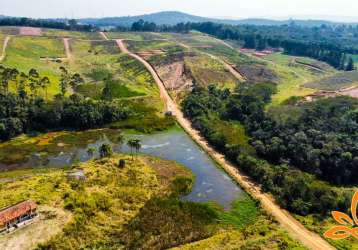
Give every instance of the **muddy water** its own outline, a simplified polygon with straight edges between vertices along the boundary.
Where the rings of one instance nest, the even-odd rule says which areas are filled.
[[[196,180],[192,192],[182,199],[193,201],[202,202],[215,201],[226,208],[230,208],[231,202],[239,197],[244,193],[229,176],[225,172],[218,168],[214,162],[201,148],[196,145],[186,133],[179,129],[148,135],[141,135],[125,134],[125,139],[133,138],[137,138],[141,140],[142,148],[139,152],[169,160],[174,160],[189,168],[196,175]],[[60,167],[67,166],[74,163],[86,161],[93,157],[98,157],[98,151],[91,157],[87,152],[89,148],[93,148],[98,149],[102,143],[111,143],[107,137],[103,134],[95,143],[89,144],[84,148],[75,147],[69,152],[62,152],[55,156],[41,156],[41,152],[34,153],[26,163],[17,164],[16,168],[35,166],[43,166]],[[128,153],[131,149],[124,145],[113,144],[114,151]],[[0,168],[5,169],[10,166],[0,165]]]

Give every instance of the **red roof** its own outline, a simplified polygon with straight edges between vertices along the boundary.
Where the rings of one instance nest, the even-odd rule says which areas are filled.
[[[31,201],[24,201],[14,205],[0,210],[0,225],[4,225],[9,222],[19,217],[28,213],[28,212],[36,210],[37,206],[37,204],[35,202]]]

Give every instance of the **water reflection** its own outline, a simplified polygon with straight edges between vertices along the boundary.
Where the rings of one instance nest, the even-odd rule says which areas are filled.
[[[218,168],[213,161],[200,147],[196,145],[188,135],[179,129],[178,131],[170,131],[148,135],[139,135],[125,134],[126,140],[133,138],[140,139],[142,146],[141,153],[147,154],[169,160],[173,160],[178,162],[191,169],[195,175],[196,179],[192,192],[182,199],[202,202],[213,201],[217,202],[226,208],[230,208],[231,202],[244,193],[226,173]],[[104,143],[111,143],[104,133],[95,143],[88,144],[86,148],[79,148],[75,147],[67,152],[62,152],[55,156],[41,156],[41,152],[34,154],[26,163],[20,164],[14,167],[46,166],[57,167],[63,167],[78,162],[84,162],[94,157],[98,157],[98,148]],[[113,144],[114,152],[122,152],[129,153],[130,149],[126,144],[119,145]],[[0,168],[4,169],[12,167],[2,164]],[[96,149],[92,155],[88,152],[91,148]]]

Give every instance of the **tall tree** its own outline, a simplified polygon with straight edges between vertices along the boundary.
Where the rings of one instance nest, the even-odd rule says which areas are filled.
[[[355,67],[354,62],[351,56],[348,61],[348,63],[346,67],[346,71],[351,71],[355,70]]]
[[[43,77],[42,79],[41,77],[40,84],[41,87],[45,93],[45,98],[47,101],[48,97],[48,93],[47,89],[50,84],[50,81],[48,77]]]
[[[31,93],[31,99],[34,100],[37,96],[37,89],[39,86],[39,74],[36,69],[31,68],[29,72],[29,86]]]
[[[138,150],[139,151],[141,147],[141,143],[139,139],[132,139],[128,140],[127,145],[130,147],[131,151],[132,161],[133,159],[133,149],[135,149],[135,150],[138,154]]]
[[[64,97],[66,94],[68,85],[70,81],[69,73],[67,69],[66,68],[61,66],[60,69],[61,73],[60,84],[60,89],[62,97]]]

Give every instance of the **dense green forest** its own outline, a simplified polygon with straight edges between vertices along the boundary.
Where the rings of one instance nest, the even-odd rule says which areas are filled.
[[[49,84],[49,79],[40,75],[35,69],[31,69],[28,74],[23,73],[13,68],[7,68],[0,66],[0,78],[1,82],[0,95],[0,140],[6,140],[22,133],[33,131],[43,131],[61,129],[85,129],[99,127],[112,122],[122,120],[128,117],[129,112],[128,108],[114,101],[95,101],[90,99],[86,99],[77,94],[73,94],[68,97],[66,89],[70,86],[74,86],[83,81],[79,74],[71,74],[65,68],[61,68],[62,74],[59,84],[61,91],[53,100],[47,100],[46,95],[46,89]],[[9,85],[15,86],[15,91],[9,91]]]
[[[333,187],[324,181],[336,184],[357,184],[358,176],[358,133],[358,100],[346,97],[324,99],[313,102],[303,102],[298,98],[292,98],[283,105],[266,110],[266,106],[271,100],[271,96],[276,90],[273,84],[242,84],[232,93],[227,89],[221,90],[211,85],[208,89],[195,88],[182,103],[184,113],[210,142],[263,186],[264,190],[271,192],[276,195],[279,202],[289,210],[299,214],[318,213],[327,213],[333,210],[347,210],[350,202],[350,193]],[[248,152],[241,144],[233,145],[229,143],[230,139],[214,125],[217,118],[223,122],[239,122],[244,125],[246,132],[251,138],[250,142],[257,152]]]
[[[0,26],[23,26],[38,27],[45,28],[62,29],[66,30],[83,31],[87,32],[94,31],[96,30],[95,26],[86,24],[78,24],[76,20],[72,19],[65,22],[61,21],[57,21],[45,19],[40,19],[24,18],[26,17],[20,18],[11,17],[7,18],[4,18],[0,19]]]
[[[283,48],[285,53],[298,56],[306,56],[326,62],[337,69],[350,71],[354,69],[354,64],[352,59],[346,54],[358,54],[358,49],[357,45],[358,39],[358,26],[344,25],[323,25],[319,27],[303,27],[296,24],[277,26],[236,25],[238,26],[220,24],[211,22],[197,23],[180,23],[173,26],[163,25],[157,25],[152,22],[147,22],[140,20],[132,24],[132,28],[124,27],[118,27],[117,30],[128,31],[145,31],[168,32],[181,32],[186,33],[193,29],[216,37],[221,39],[236,40],[240,42],[245,48],[263,50],[267,48]]]

